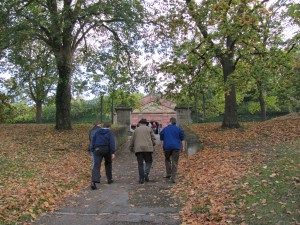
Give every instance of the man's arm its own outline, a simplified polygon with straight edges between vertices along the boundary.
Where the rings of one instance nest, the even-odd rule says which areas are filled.
[[[115,140],[114,135],[111,131],[110,138],[110,148],[112,152],[113,155],[115,152]]]
[[[91,146],[91,149],[89,150],[93,151],[95,147],[96,138],[97,134],[96,136],[97,132],[92,136],[92,140],[90,148]]]
[[[186,144],[185,140],[183,140],[181,141],[182,145],[182,152],[186,152]]]
[[[185,137],[183,130],[181,129],[180,133],[180,137],[182,146],[182,152],[185,152],[186,150],[186,143],[184,139]]]

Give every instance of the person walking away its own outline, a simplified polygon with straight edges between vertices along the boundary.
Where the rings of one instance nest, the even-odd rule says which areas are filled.
[[[148,126],[147,125],[147,120],[142,118],[139,122],[139,126],[136,128],[130,141],[129,149],[131,152],[135,152],[135,154],[137,158],[138,165],[139,179],[139,183],[143,185],[144,181],[148,182],[149,180],[149,175],[153,160],[152,157],[152,153],[154,152],[155,140],[156,140],[154,134],[153,129]],[[144,165],[144,161],[145,163],[145,168]]]
[[[91,156],[92,160],[92,167],[93,169],[94,162],[94,158],[91,150],[92,148],[92,140],[96,132],[101,128],[100,123],[97,119],[94,123],[94,124],[93,128],[89,131],[89,145],[88,150]]]
[[[163,129],[160,133],[160,139],[162,143],[162,147],[164,152],[165,157],[166,175],[164,178],[168,178],[169,180],[171,177],[171,182],[175,183],[176,181],[176,177],[177,173],[180,150],[182,149],[183,152],[185,152],[185,148],[184,133],[182,129],[180,127],[176,126],[176,119],[172,117],[169,121],[170,123],[169,125],[164,128]]]
[[[156,131],[157,127],[156,122],[153,122],[152,127],[152,128],[154,132],[155,135],[156,133]]]
[[[113,183],[112,174],[112,161],[115,157],[115,138],[113,133],[110,129],[111,125],[112,124],[104,122],[103,127],[96,132],[92,140],[92,152],[94,159],[94,164],[92,170],[92,176],[91,189],[93,190],[97,189],[96,183],[100,183],[101,174],[100,170],[103,157],[105,161],[105,168],[106,176],[108,184],[109,184]]]

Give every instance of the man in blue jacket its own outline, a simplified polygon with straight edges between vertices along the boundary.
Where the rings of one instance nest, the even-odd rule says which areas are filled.
[[[184,133],[183,131],[180,127],[176,126],[176,119],[172,117],[171,119],[170,117],[170,124],[166,127],[160,132],[160,139],[162,142],[165,157],[166,175],[164,178],[172,179],[171,180],[174,184],[176,181],[176,177],[178,165],[180,149],[181,151],[181,148],[184,153],[185,151]]]
[[[93,128],[89,131],[89,145],[88,150],[91,156],[92,160],[92,167],[93,169],[94,161],[93,154],[91,150],[92,150],[92,140],[96,132],[100,129],[101,129],[101,126],[99,121],[97,119],[94,123],[94,124]]]
[[[92,148],[91,150],[93,155],[94,161],[92,171],[92,178],[91,189],[93,190],[97,189],[96,183],[100,183],[101,174],[100,173],[101,163],[104,157],[105,163],[105,168],[107,180],[108,184],[109,184],[113,183],[112,174],[112,161],[115,157],[115,138],[113,133],[110,129],[111,126],[110,123],[104,123],[102,128],[97,131],[93,137],[92,142]]]

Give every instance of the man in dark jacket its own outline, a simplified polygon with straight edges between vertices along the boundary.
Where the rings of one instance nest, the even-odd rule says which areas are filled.
[[[93,169],[94,161],[93,155],[91,151],[92,147],[92,140],[96,132],[100,129],[101,129],[100,123],[97,119],[94,123],[94,124],[93,128],[89,131],[89,145],[88,150],[91,155],[92,161],[92,167]]]
[[[109,184],[113,183],[112,174],[112,161],[115,157],[115,138],[113,133],[109,128],[111,127],[110,123],[104,123],[102,128],[97,131],[94,136],[92,140],[92,148],[91,150],[94,158],[94,162],[92,170],[92,180],[91,187],[93,190],[97,189],[96,183],[100,183],[101,174],[100,173],[101,164],[103,157],[105,161],[105,168],[107,180],[108,184]]]
[[[179,155],[181,148],[183,152],[185,152],[184,133],[182,129],[180,127],[176,126],[176,119],[172,117],[171,119],[170,117],[170,124],[161,131],[160,135],[160,139],[162,142],[162,144],[165,156],[166,176],[163,178],[169,178],[175,184],[178,165]]]
[[[143,185],[144,181],[149,182],[149,175],[153,160],[152,158],[152,154],[154,150],[155,140],[156,140],[154,134],[153,130],[149,127],[147,126],[147,122],[148,123],[146,119],[141,119],[139,122],[139,126],[136,128],[130,141],[129,148],[131,152],[135,152],[136,157],[137,157],[139,176],[139,183]],[[144,160],[145,162],[145,169],[144,166]]]

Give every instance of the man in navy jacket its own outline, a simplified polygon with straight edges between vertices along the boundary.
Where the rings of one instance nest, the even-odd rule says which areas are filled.
[[[100,183],[101,174],[100,173],[101,163],[104,157],[105,163],[105,168],[107,180],[108,184],[109,184],[113,183],[112,174],[112,161],[115,157],[115,138],[113,133],[109,128],[111,127],[110,123],[104,123],[102,128],[97,131],[93,137],[91,146],[93,146],[91,150],[93,155],[94,161],[92,171],[92,181],[91,186],[92,190],[97,189],[96,184],[96,183]]]
[[[101,130],[101,126],[99,121],[97,119],[94,123],[94,127],[89,131],[89,145],[88,150],[91,156],[92,160],[92,167],[93,169],[94,161],[92,150],[92,141],[95,134],[100,128]]]
[[[160,140],[162,141],[162,145],[164,152],[165,157],[166,175],[164,178],[169,178],[174,184],[176,181],[176,177],[178,165],[179,155],[181,148],[184,153],[185,151],[184,133],[183,131],[180,127],[176,126],[176,119],[172,117],[171,119],[170,117],[170,124],[166,127],[160,132]]]

